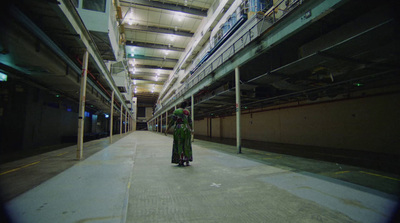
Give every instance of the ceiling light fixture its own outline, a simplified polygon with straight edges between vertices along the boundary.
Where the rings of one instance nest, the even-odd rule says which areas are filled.
[[[135,62],[134,64],[135,60],[133,59],[129,59],[129,64],[134,67],[135,66]]]
[[[132,25],[134,21],[134,17],[133,8],[130,8],[129,11],[128,20],[128,24],[131,25]]]
[[[180,23],[184,18],[184,14],[180,12],[175,12],[176,18]]]

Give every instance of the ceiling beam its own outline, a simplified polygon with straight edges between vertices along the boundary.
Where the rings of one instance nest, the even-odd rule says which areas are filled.
[[[135,73],[131,75],[134,77],[141,77],[150,76],[155,77],[153,76],[157,75],[157,72],[135,72]],[[168,78],[169,76],[169,74],[160,73],[159,75],[158,73],[158,75],[160,79],[163,78]]]
[[[163,57],[156,57],[141,55],[135,54],[133,58],[135,59],[149,60],[158,61],[173,62],[177,63],[178,61],[178,59],[175,59]],[[128,58],[132,58],[131,56],[128,56]]]
[[[194,33],[193,33],[189,31],[179,30],[175,31],[175,29],[171,28],[167,28],[152,26],[148,26],[136,24],[132,25],[125,24],[124,27],[127,29],[135,30],[140,31],[153,32],[166,34],[170,34],[182,36],[187,37],[193,37]]]
[[[147,76],[135,76],[131,79],[136,81],[137,82],[135,83],[139,83],[137,81],[151,81],[161,82],[163,85],[166,80],[166,78],[158,78],[158,80],[154,80],[156,79],[155,77]]]
[[[143,81],[156,81],[153,79],[156,79],[156,77],[152,76],[135,75],[132,75],[132,79],[130,80]],[[159,77],[157,82],[163,82],[168,78],[163,77],[165,78],[161,78]]]
[[[156,49],[169,50],[182,52],[186,49],[185,48],[173,47],[175,46],[169,45],[160,44],[150,43],[142,42],[132,41],[128,41],[127,40],[126,45],[131,46],[142,47]]]
[[[136,64],[135,67],[138,68],[154,69],[158,69],[169,70],[173,70],[173,67],[164,67],[149,65]]]
[[[147,80],[143,79],[137,79],[135,80],[140,81],[134,85],[137,86],[142,86],[155,85],[159,85],[161,86],[165,83],[162,81]]]
[[[206,10],[197,9],[181,5],[174,4],[168,3],[164,3],[155,1],[141,0],[120,0],[120,3],[124,6],[128,6],[131,4],[149,7],[167,10],[179,12],[205,17],[207,16],[207,10],[205,9]]]

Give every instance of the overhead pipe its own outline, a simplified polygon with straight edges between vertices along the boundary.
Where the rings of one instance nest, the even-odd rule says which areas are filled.
[[[89,68],[87,71],[88,73],[105,92],[111,97],[111,95],[105,88],[97,79],[90,71]],[[103,93],[101,94],[107,101],[111,101],[112,100],[108,100],[108,99],[100,89],[99,90],[95,84],[97,91]],[[117,102],[114,103],[117,105],[114,105],[115,109],[120,112],[122,111],[116,106],[119,106],[119,103]],[[77,59],[78,63],[82,65],[82,61],[78,58]],[[91,79],[88,79],[88,81],[91,81]]]

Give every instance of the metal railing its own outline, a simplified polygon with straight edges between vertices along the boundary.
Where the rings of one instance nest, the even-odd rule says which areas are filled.
[[[284,17],[291,11],[304,2],[301,0],[297,0],[293,1],[281,0],[278,4],[270,8],[258,22],[250,28],[247,31],[225,50],[221,52],[218,50],[202,65],[192,75],[187,81],[178,88],[175,94],[164,102],[161,107],[169,106],[174,101],[182,96],[190,89],[200,82],[212,72],[218,68],[223,64],[229,60],[233,56],[237,53],[244,48],[254,40],[260,36],[269,28]],[[229,39],[222,45],[220,49],[223,49],[230,41],[228,40],[234,40],[236,36],[233,36]],[[236,31],[240,33],[240,30]]]

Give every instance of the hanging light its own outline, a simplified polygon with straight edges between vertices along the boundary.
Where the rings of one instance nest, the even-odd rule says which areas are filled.
[[[184,19],[184,13],[180,12],[175,12],[176,19],[180,22]]]
[[[131,25],[132,25],[134,20],[133,19],[134,14],[133,13],[133,8],[131,8],[129,9],[129,13],[128,18],[129,16],[128,20],[128,24]]]
[[[129,59],[129,64],[134,67],[135,66],[135,62],[134,64],[135,60],[136,59]]]

